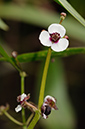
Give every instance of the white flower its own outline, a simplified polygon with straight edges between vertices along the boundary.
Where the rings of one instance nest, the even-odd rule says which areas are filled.
[[[51,113],[51,108],[53,110],[55,110],[53,109],[58,110],[57,106],[56,105],[56,99],[53,97],[49,95],[47,95],[44,100],[44,102],[42,106],[41,107],[41,114],[44,119],[47,119],[49,114]]]
[[[22,106],[20,105],[18,105],[15,109],[16,112],[18,112],[22,110]]]
[[[39,38],[39,39],[42,45],[43,44],[45,46],[51,47],[51,49],[57,52],[63,51],[68,47],[69,43],[69,42],[66,38],[62,38],[65,36],[66,30],[62,25],[54,23],[55,24],[51,24],[48,28],[48,31],[44,30],[40,33]]]
[[[15,109],[16,112],[18,112],[22,110],[22,107],[26,106],[24,105],[24,101],[26,101],[26,98],[27,96],[24,92],[23,94],[18,96],[17,99],[18,103],[19,101],[21,105],[18,105]]]
[[[53,110],[56,109],[54,110],[58,110],[57,105],[56,107],[56,102],[57,100],[53,97],[49,95],[47,95],[44,100],[44,103],[49,105]]]

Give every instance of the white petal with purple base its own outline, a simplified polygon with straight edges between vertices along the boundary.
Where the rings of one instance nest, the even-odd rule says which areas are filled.
[[[48,32],[51,34],[56,32],[60,34],[61,38],[62,37],[65,35],[66,31],[66,30],[62,25],[54,23],[55,24],[51,24],[48,28]]]
[[[48,47],[52,45],[52,43],[49,38],[50,38],[50,36],[48,32],[44,30],[40,33],[39,38],[39,39],[42,45],[43,43],[44,46],[48,46]]]
[[[69,43],[69,41],[67,39],[63,38],[59,40],[58,43],[56,43],[52,44],[51,49],[57,52],[63,51],[68,47]]]

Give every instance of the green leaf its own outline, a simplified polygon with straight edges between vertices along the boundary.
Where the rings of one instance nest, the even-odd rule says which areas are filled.
[[[9,59],[9,57],[5,51],[0,44],[0,54],[4,57],[8,59]]]
[[[12,57],[11,59],[2,47],[0,44],[0,53],[3,57],[0,58],[0,61],[6,61],[10,63],[19,71],[21,71],[21,70],[16,63],[16,62]]]
[[[18,6],[14,4],[0,4],[0,17],[6,19],[10,19],[14,20],[21,21],[28,23],[33,24],[37,26],[39,26],[47,29],[48,26],[53,23],[57,23],[55,22],[59,23],[60,19],[59,20],[60,16],[60,15],[54,11],[50,11],[50,10],[48,11],[44,9],[38,8],[37,7],[28,5],[24,6]],[[72,17],[67,16],[63,23],[63,24],[66,28],[68,32],[68,34],[69,36],[81,41],[83,41],[85,44],[85,30],[83,26],[76,20]]]
[[[61,5],[73,16],[84,26],[85,26],[85,21],[83,17],[69,4],[66,0],[54,0],[58,3],[59,1]]]
[[[0,20],[0,29],[7,31],[9,29],[8,25],[4,24],[6,23],[1,19]]]
[[[82,41],[84,44],[85,42],[85,27],[83,26],[81,25],[83,24],[81,24],[75,19],[71,16],[67,16],[64,22],[62,23],[64,23],[64,27],[65,27],[67,31],[67,35],[72,38],[75,39],[80,42],[80,46]],[[70,39],[70,38],[69,37],[69,39]]]
[[[22,63],[35,61],[41,60],[40,61],[46,58],[47,54],[48,51],[46,50],[44,50],[42,51],[35,52],[31,53],[33,52],[29,53],[25,53],[17,56],[17,60],[21,63],[24,62]],[[56,52],[52,51],[52,57],[67,57],[72,55],[81,54],[85,54],[85,48],[83,47],[81,48],[77,47],[79,48],[69,48],[62,52]],[[0,61],[7,61],[7,59],[3,57],[3,59],[1,56]],[[11,60],[16,63],[16,60],[15,62],[11,56],[10,58]]]
[[[21,62],[28,62],[40,60],[45,59],[46,55],[47,57],[47,52],[49,51],[45,50],[42,50],[44,51],[40,51],[31,53],[25,53],[17,56],[18,61]],[[62,52],[56,52],[52,51],[52,57],[66,57],[72,55],[81,54],[85,54],[85,48],[83,47],[81,48],[69,48]]]

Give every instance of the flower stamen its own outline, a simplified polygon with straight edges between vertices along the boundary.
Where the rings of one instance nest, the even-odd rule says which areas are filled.
[[[61,38],[60,34],[56,32],[57,33],[50,34],[50,39],[53,43],[57,43],[60,38]]]

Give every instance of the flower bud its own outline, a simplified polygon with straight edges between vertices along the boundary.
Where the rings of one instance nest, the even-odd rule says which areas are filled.
[[[66,13],[62,12],[61,15],[62,16],[66,17]]]
[[[60,23],[60,25],[65,18],[66,16],[66,13],[62,12],[61,15],[60,20],[61,18]]]
[[[18,54],[16,51],[13,51],[11,54],[13,58],[16,58]]]
[[[3,115],[4,112],[9,110],[9,104],[6,104],[6,106],[1,105],[0,108],[0,115]]]
[[[64,37],[65,38],[68,40],[69,40],[69,38],[66,34]]]

